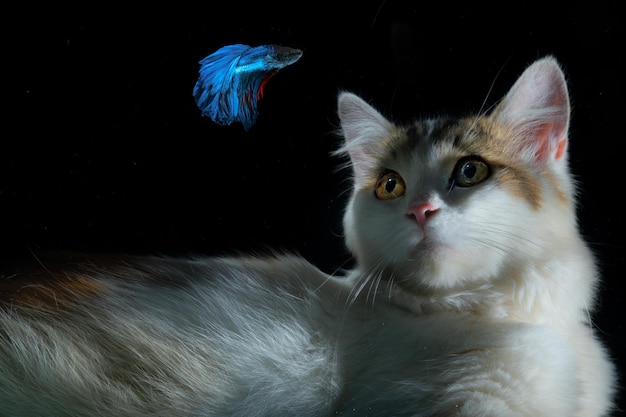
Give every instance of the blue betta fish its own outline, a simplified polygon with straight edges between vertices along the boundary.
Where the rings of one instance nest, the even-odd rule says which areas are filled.
[[[235,44],[223,47],[200,61],[199,78],[194,88],[193,92],[197,105],[202,111],[202,115],[210,118],[219,125],[228,125],[234,122],[241,122],[246,132],[255,123],[258,113],[257,106],[258,100],[262,98],[264,88],[271,77],[284,67],[294,63],[301,57],[303,51],[278,45],[264,45],[256,47],[240,44]]]

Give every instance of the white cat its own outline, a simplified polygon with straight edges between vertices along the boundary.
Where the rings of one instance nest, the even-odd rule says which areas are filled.
[[[40,272],[23,271],[0,280],[0,416],[290,416],[601,416],[610,413],[615,380],[613,367],[590,326],[598,275],[593,256],[578,233],[574,185],[567,164],[569,101],[565,78],[554,58],[548,57],[531,64],[492,113],[460,118],[438,118],[398,127],[353,93],[341,93],[338,102],[344,144],[338,153],[348,155],[354,175],[354,190],[343,220],[347,243],[357,263],[345,276],[328,276],[300,257],[289,255],[258,257],[177,259],[154,257],[77,261],[56,269],[48,260]]]

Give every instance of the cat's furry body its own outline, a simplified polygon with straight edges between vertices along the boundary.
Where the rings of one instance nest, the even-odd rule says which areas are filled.
[[[0,416],[47,415],[324,416],[328,415],[395,416],[601,416],[610,410],[615,373],[592,329],[589,315],[593,308],[597,275],[594,259],[578,232],[575,213],[575,188],[567,167],[568,96],[563,74],[552,57],[533,63],[493,112],[460,119],[432,119],[404,127],[394,125],[358,97],[344,92],[339,96],[339,114],[345,143],[340,152],[348,154],[354,171],[354,191],[345,215],[346,240],[358,263],[345,277],[329,276],[297,256],[180,259],[131,257],[120,263],[80,264],[55,272],[48,270],[5,277],[0,288]]]

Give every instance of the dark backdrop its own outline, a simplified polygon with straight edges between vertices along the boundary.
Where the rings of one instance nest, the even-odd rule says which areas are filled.
[[[580,226],[599,257],[604,274],[601,308],[594,321],[623,369],[625,341],[623,205],[624,183],[624,64],[624,15],[618,10],[616,1],[554,7],[546,3],[511,5],[501,10],[476,6],[428,5],[380,0],[349,6],[342,3],[203,2],[193,7],[167,4],[142,9],[90,2],[90,6],[22,6],[3,14],[3,130],[0,155],[0,236],[3,260],[47,249],[179,254],[198,253],[226,253],[281,248],[297,251],[330,273],[350,262],[342,244],[341,217],[349,184],[330,153],[337,147],[335,101],[338,90],[356,91],[393,119],[402,121],[415,117],[475,110],[500,98],[529,63],[549,53],[556,56],[566,72],[573,101],[570,159],[581,184]],[[235,43],[255,45],[274,43],[303,49],[304,56],[269,82],[256,125],[247,133],[238,125],[219,127],[200,115],[191,94],[197,75],[198,61],[223,45]]]

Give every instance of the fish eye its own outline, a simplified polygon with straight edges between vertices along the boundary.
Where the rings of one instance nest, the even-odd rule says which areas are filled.
[[[486,180],[490,175],[491,171],[489,165],[481,158],[477,156],[467,156],[458,160],[452,173],[450,180],[451,186],[470,187],[478,184]]]
[[[403,178],[396,171],[386,170],[378,179],[375,190],[375,197],[381,200],[389,200],[398,198],[405,194],[406,187]]]

